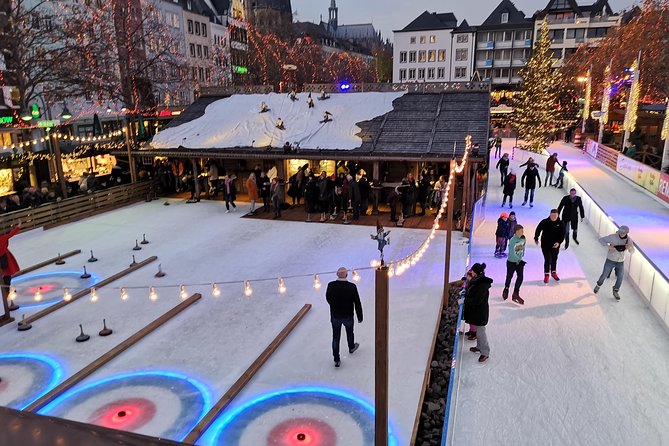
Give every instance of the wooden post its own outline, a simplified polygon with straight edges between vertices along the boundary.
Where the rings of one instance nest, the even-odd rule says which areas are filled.
[[[130,122],[127,122],[125,129],[126,145],[129,162],[129,167],[131,178],[131,183],[134,184],[137,182],[137,175],[134,156],[132,156],[130,140]]]
[[[468,219],[468,204],[470,200],[469,197],[469,180],[468,182],[469,174],[469,161],[467,158],[463,171],[463,181],[462,204],[461,211],[462,215],[463,227],[463,232],[465,231]]]
[[[64,199],[68,198],[67,189],[67,183],[65,179],[63,170],[62,161],[62,156],[59,143],[59,138],[53,136],[52,140],[54,151],[55,164],[59,182],[61,188],[62,198]]]
[[[194,182],[194,199],[199,202],[201,190],[200,189],[200,182],[197,162],[193,157],[191,160]]]
[[[388,353],[388,335],[389,331],[388,327],[389,311],[389,289],[388,268],[385,264],[376,269],[375,274],[375,446],[387,446],[388,442],[388,364],[389,360]]]
[[[9,324],[15,320],[12,316],[11,318],[8,302],[9,291],[9,287],[2,283],[2,288],[1,293],[2,295],[3,313],[0,317],[0,327]]]
[[[449,188],[448,193],[446,231],[446,245],[445,254],[444,277],[444,283],[442,301],[444,302],[444,306],[448,306],[449,302],[450,262],[450,256],[452,240],[453,220],[453,213],[454,207],[453,203],[454,199],[455,177],[455,172],[454,168],[456,161],[455,159],[451,160],[450,177],[452,180],[452,187]]]

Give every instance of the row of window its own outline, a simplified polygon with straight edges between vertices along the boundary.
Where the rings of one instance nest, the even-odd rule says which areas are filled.
[[[202,82],[206,81],[209,82],[211,81],[211,72],[210,68],[196,67],[192,67],[192,79],[197,81],[198,80]]]
[[[188,34],[194,34],[198,36],[207,37],[207,23],[203,22],[194,21],[189,18],[187,22]]]
[[[446,60],[446,50],[432,50],[408,51],[400,51],[400,63],[414,63],[418,62],[422,63],[427,62],[442,62]],[[468,51],[467,47],[462,49],[456,49],[456,61],[464,61],[468,60]]]
[[[196,57],[199,58],[203,58],[208,59],[209,57],[209,51],[208,46],[204,46],[199,44],[190,43],[189,48],[190,46],[190,56],[194,58]]]
[[[410,36],[410,44],[416,44],[418,40],[419,44],[426,44],[428,41],[428,36]],[[456,39],[456,43],[469,43],[469,34],[457,34]],[[429,43],[433,44],[436,43],[436,35],[429,35]]]
[[[524,41],[525,40],[532,39],[532,30],[529,29],[525,30],[515,30],[493,31],[486,31],[478,33],[477,38],[479,42],[487,42],[491,41],[498,42]]]
[[[489,69],[479,70],[479,72],[484,79],[498,78],[509,79],[509,77],[515,78],[520,77],[520,68],[496,68],[494,69]]]
[[[512,60],[524,60],[528,59],[531,55],[531,48],[524,48],[522,49],[516,49],[490,50],[478,51],[476,57],[478,61],[489,60]]]
[[[446,79],[446,69],[443,67],[436,68],[400,69],[399,74],[399,78],[400,82],[408,80],[441,79]],[[467,67],[455,67],[455,78],[462,79],[467,78]]]

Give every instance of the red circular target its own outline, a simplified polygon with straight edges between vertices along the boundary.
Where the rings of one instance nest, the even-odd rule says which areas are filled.
[[[284,422],[274,427],[268,435],[267,442],[267,446],[335,446],[337,443],[337,436],[335,430],[329,425],[322,421],[311,418],[296,418]]]
[[[156,413],[156,407],[154,403],[146,399],[140,398],[135,398],[131,399],[124,399],[112,402],[102,407],[93,413],[88,422],[103,427],[128,431],[133,431],[142,427],[153,419]]]

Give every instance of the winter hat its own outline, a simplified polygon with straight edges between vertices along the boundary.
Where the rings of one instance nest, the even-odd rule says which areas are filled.
[[[500,214],[500,218],[508,218],[509,214],[505,212],[503,212]]]
[[[471,270],[477,274],[477,275],[481,275],[484,274],[486,266],[486,264],[484,263],[476,263],[472,266]]]
[[[511,211],[509,214],[509,218],[511,215],[515,216],[516,215],[515,211]]]
[[[629,227],[625,225],[619,227],[618,231],[617,231],[619,235],[624,236],[628,234],[629,232]]]

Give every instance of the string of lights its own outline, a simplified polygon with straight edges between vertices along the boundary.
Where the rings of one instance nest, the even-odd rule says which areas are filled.
[[[667,99],[667,107],[665,111],[665,116],[662,128],[661,135],[661,139],[666,141],[669,136],[669,99]]]
[[[639,61],[637,58],[633,63],[630,69],[633,79],[629,95],[623,126],[624,130],[630,132],[634,131],[636,127],[641,85],[640,78]]]

